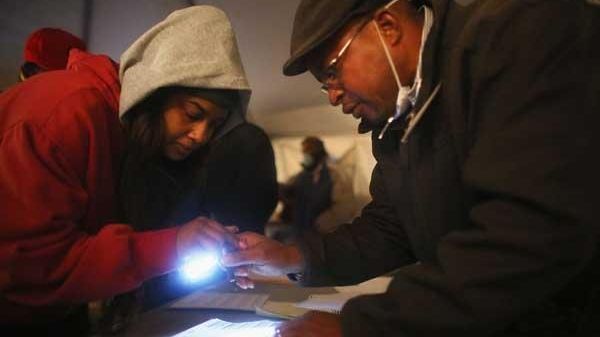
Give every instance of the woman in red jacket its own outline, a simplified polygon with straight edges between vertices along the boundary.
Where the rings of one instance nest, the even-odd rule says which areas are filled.
[[[91,55],[79,50],[71,50],[67,70],[47,72],[15,86],[0,96],[0,221],[0,331],[9,335],[40,335],[50,331],[61,336],[85,334],[85,302],[106,298],[134,289],[146,280],[173,271],[189,252],[200,250],[220,250],[226,241],[236,244],[226,228],[206,218],[195,218],[180,226],[156,231],[135,232],[129,225],[118,222],[116,193],[123,142],[118,115],[120,99],[123,113],[145,98],[127,79],[134,79],[140,83],[155,83],[156,87],[187,88],[179,90],[168,89],[169,96],[160,110],[165,122],[161,133],[167,141],[160,149],[168,158],[183,159],[198,149],[224,121],[229,112],[216,101],[203,99],[204,86],[199,84],[206,75],[205,69],[196,67],[185,68],[185,78],[156,77],[151,70],[140,72],[136,64],[124,63],[121,73],[127,91],[122,93],[115,63],[105,56]],[[223,12],[206,9],[192,8],[175,13],[145,34],[141,39],[147,38],[145,46],[153,50],[176,49],[181,51],[176,60],[155,59],[151,52],[136,54],[140,64],[145,64],[147,57],[151,58],[154,68],[177,61],[184,67],[186,60],[194,59],[193,50],[182,49],[180,43],[211,44],[214,35],[187,34],[192,40],[150,38],[155,34],[172,28],[174,32],[191,20],[205,18],[206,14],[220,18]],[[139,43],[133,45],[128,52],[139,50]]]

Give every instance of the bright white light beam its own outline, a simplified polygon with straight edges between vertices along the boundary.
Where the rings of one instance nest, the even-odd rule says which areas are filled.
[[[180,268],[180,272],[185,280],[189,282],[195,282],[206,279],[214,275],[216,270],[219,268],[219,260],[217,254],[207,253],[200,253],[196,254],[185,256],[182,266]]]

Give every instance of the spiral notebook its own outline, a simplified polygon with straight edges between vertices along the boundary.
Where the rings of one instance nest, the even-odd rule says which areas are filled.
[[[347,301],[357,296],[359,296],[362,294],[348,293],[334,293],[336,294],[318,295],[312,295],[306,300],[295,304],[295,306],[301,308],[309,310],[321,311],[326,312],[338,314],[341,312],[342,308]]]
[[[378,294],[384,293],[387,289],[393,277],[383,276],[366,281],[357,285],[340,287],[335,287],[336,293],[330,294],[326,294],[310,295],[308,299],[304,301],[295,304],[296,307],[304,309],[320,311],[339,314],[346,302],[355,297],[363,295]]]

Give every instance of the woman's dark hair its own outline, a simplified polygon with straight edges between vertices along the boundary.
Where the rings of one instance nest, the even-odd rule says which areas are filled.
[[[149,160],[156,159],[160,154],[165,138],[165,124],[162,112],[170,95],[177,92],[176,87],[165,87],[157,90],[141,102],[132,107],[124,116],[122,120],[124,128],[128,141],[128,152],[134,152],[143,160]]]

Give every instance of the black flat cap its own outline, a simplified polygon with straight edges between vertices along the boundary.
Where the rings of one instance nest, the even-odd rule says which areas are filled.
[[[283,73],[288,76],[297,75],[307,71],[305,56],[312,51],[342,28],[351,19],[357,16],[387,4],[391,0],[302,0],[296,12],[291,41],[291,55],[289,59],[285,64],[283,68]]]

